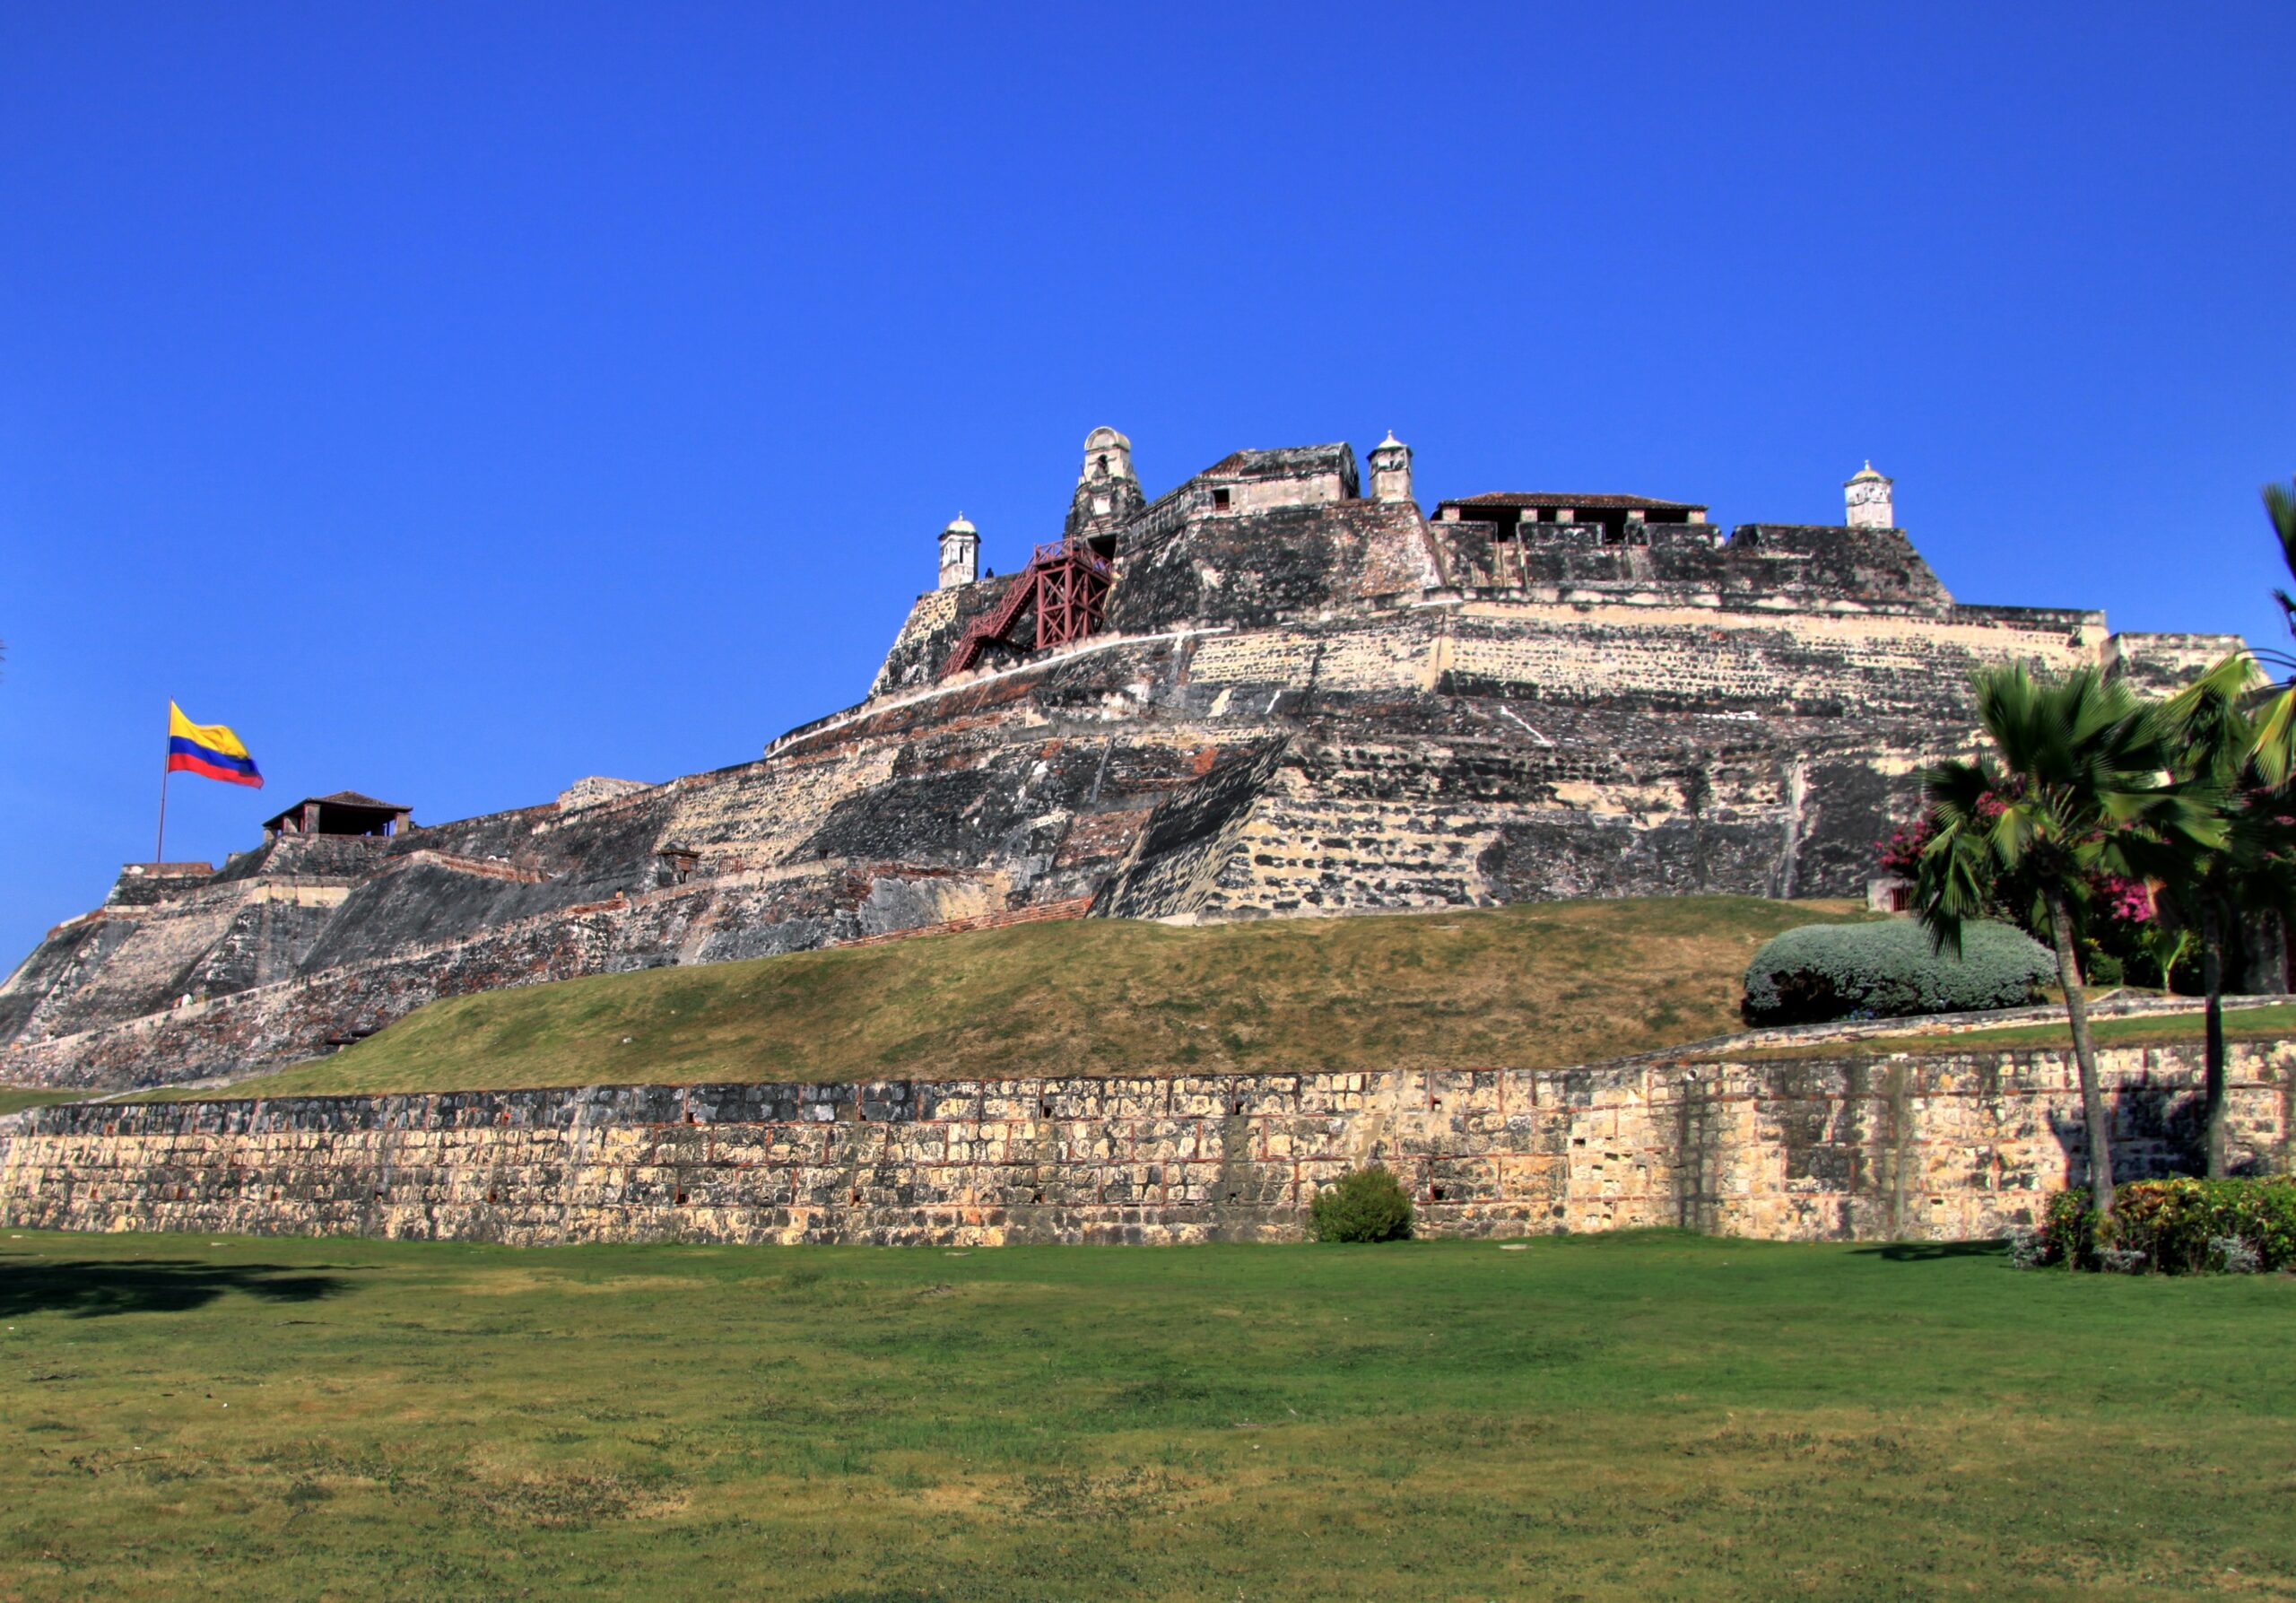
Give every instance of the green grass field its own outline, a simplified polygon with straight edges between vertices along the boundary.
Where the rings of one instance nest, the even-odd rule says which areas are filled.
[[[1708,1057],[1754,1060],[1881,1056],[1901,1051],[1977,1050],[2052,1048],[2071,1050],[2070,1026],[2061,1021],[1989,1027],[1926,1034],[1878,1035],[1853,1041],[1822,1040],[1742,1051],[1720,1050]],[[2092,1037],[2100,1046],[2156,1045],[2200,1041],[2204,1032],[2204,1015],[2195,1012],[2162,1016],[2092,1020]],[[2296,1005],[2278,1004],[2243,1007],[2232,998],[2225,1009],[2224,1030],[2229,1041],[2282,1039],[2296,1033]]]
[[[0,1085],[0,1117],[28,1108],[75,1100],[88,1094],[84,1090],[29,1087]]]
[[[2014,1272],[1989,1248],[1788,1246],[1661,1235],[1353,1248],[891,1250],[637,1247],[524,1251],[461,1245],[18,1233],[0,1240],[0,1596],[10,1598],[753,1598],[909,1603],[937,1599],[2271,1598],[2296,1597],[2296,1279],[2117,1278]]]
[[[474,995],[432,1004],[338,1055],[234,1085],[232,1095],[440,1091],[637,1082],[810,1080],[1479,1066],[1559,1067],[1694,1041],[1735,1029],[1744,968],[1760,944],[1789,927],[1866,916],[1848,903],[1698,897],[1525,904],[1501,909],[1178,928],[1138,921],[1078,920],[699,967],[669,968]]]

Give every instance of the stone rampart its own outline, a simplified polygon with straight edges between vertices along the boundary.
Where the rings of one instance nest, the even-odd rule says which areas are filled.
[[[1975,662],[2017,656],[2055,670],[2094,658],[2101,625],[2089,614],[1961,608],[1946,618],[1460,599],[1393,605],[1255,629],[1098,638],[1047,658],[874,702],[778,743],[772,757],[566,808],[553,805],[430,827],[400,839],[271,841],[204,883],[191,876],[54,932],[0,989],[0,1080],[124,1086],[204,1078],[314,1055],[441,996],[637,967],[731,961],[1093,898],[1101,915],[1219,918],[1489,904],[1544,897],[1725,892],[1834,896],[1862,892],[1875,841],[1912,808],[1916,771],[1968,728],[1966,673]]]
[[[1899,529],[1839,527],[1521,523],[1508,495],[1444,504],[1509,518],[1424,520],[1404,484],[1364,499],[1346,446],[1237,452],[1148,507],[1110,435],[1088,456],[1069,527],[1117,548],[1100,628],[1057,649],[944,675],[955,640],[1015,581],[986,578],[921,597],[865,701],[776,738],[761,760],[648,785],[591,776],[548,803],[374,837],[274,835],[222,865],[132,864],[99,912],[57,927],[0,984],[0,1082],[129,1087],[257,1071],[362,1035],[440,996],[633,968],[733,961],[931,928],[1021,919],[1089,901],[1094,915],[1203,919],[1458,907],[1597,894],[1864,895],[1878,841],[1915,811],[1920,766],[1975,742],[1970,668],[2019,659],[2051,674],[2100,665],[2154,693],[2239,642],[2203,635],[2109,637],[2100,613],[1957,605]]]
[[[1315,1189],[1370,1160],[1387,1163],[1413,1192],[1428,1234],[1500,1235],[1670,1225],[1770,1239],[1979,1239],[2030,1223],[2043,1196],[2079,1178],[2083,1147],[2074,1069],[2066,1052],[2020,1051],[1758,1061],[1661,1061],[1565,1069],[607,1087],[422,1095],[54,1106],[0,1120],[0,1223],[20,1227],[371,1235],[542,1244],[591,1241],[994,1244],[1031,1241],[1166,1242],[1296,1238]],[[2165,1173],[2189,1163],[2197,1124],[2197,1050],[2172,1047],[2106,1050],[2100,1067],[2116,1111],[2115,1162],[2125,1178]],[[2296,1041],[2236,1045],[2230,1064],[2231,1141],[2248,1170],[2290,1172],[2296,1121]]]

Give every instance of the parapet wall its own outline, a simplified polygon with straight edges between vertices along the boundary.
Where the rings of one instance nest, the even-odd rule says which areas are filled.
[[[2077,1081],[2067,1054],[2041,1051],[1767,1062],[1647,1063],[1551,1071],[1405,1071],[1185,1077],[618,1087],[444,1094],[50,1107],[0,1121],[0,1223],[21,1227],[370,1235],[535,1244],[604,1241],[992,1244],[1029,1241],[1167,1242],[1296,1238],[1315,1189],[1363,1162],[1384,1161],[1414,1192],[1426,1233],[1493,1236],[1671,1224],[1770,1239],[1978,1239],[2030,1223],[2042,1197],[2083,1172]],[[2197,1130],[2196,1049],[2109,1049],[2100,1066],[2117,1110],[2115,1163],[2128,1179],[2188,1164]],[[2296,1123],[2296,1042],[2237,1045],[2230,1067],[2232,1146],[2243,1168],[2289,1172]]]

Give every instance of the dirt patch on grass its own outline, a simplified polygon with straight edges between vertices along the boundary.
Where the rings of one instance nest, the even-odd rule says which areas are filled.
[[[613,1521],[660,1518],[682,1512],[689,1500],[683,1490],[642,1484],[614,1474],[567,1472],[528,1472],[503,1480],[474,1480],[468,1491],[472,1503],[493,1522],[552,1529],[579,1529]]]
[[[616,1295],[644,1294],[674,1294],[692,1287],[698,1283],[693,1277],[662,1275],[632,1275],[590,1280],[540,1272],[512,1269],[479,1278],[474,1277],[458,1284],[456,1289],[465,1295],[501,1297],[535,1294]]]

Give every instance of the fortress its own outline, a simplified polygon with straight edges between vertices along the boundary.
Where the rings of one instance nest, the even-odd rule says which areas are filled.
[[[1730,891],[1777,896],[1864,894],[1877,840],[1912,809],[1918,766],[1971,743],[1970,667],[2020,658],[2048,672],[2096,665],[2151,689],[2238,646],[2233,636],[2109,634],[2099,612],[1957,603],[1894,524],[1891,481],[1868,467],[1848,481],[1843,524],[1714,526],[1703,506],[1617,493],[1495,492],[1419,505],[1411,449],[1388,437],[1360,466],[1346,444],[1238,451],[1150,501],[1119,432],[1091,434],[1065,521],[1020,573],[982,575],[978,531],[960,517],[939,535],[938,586],[918,599],[864,701],[774,739],[759,760],[657,785],[590,778],[530,808],[418,828],[410,806],[345,791],[291,806],[226,864],[129,864],[102,906],[56,927],[0,989],[0,1082],[115,1088],[235,1076],[326,1052],[442,995],[663,964],[711,963],[931,929],[1065,916],[1224,919],[1476,905],[1554,897]]]

